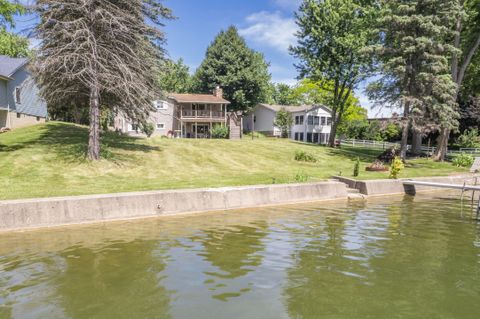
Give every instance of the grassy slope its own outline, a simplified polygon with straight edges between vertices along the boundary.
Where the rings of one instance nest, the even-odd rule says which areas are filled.
[[[340,172],[345,176],[351,176],[355,159],[359,155],[363,163],[360,178],[386,178],[388,173],[366,173],[364,168],[378,152],[372,150],[350,149],[334,150],[319,146],[295,143],[287,140],[263,139],[235,141],[223,140],[171,140],[158,138],[142,139],[106,134],[102,142],[104,159],[97,163],[91,163],[84,159],[87,131],[85,127],[55,122],[22,129],[0,135],[0,199],[26,198],[160,189],[225,186],[270,183],[275,179],[277,183],[294,182],[296,175],[300,173],[309,176],[311,181],[327,178]],[[406,177],[436,175],[445,175],[461,171],[447,163],[435,163],[428,160],[411,161],[401,176]],[[313,154],[319,159],[318,163],[300,163],[293,159],[296,150],[304,150]]]

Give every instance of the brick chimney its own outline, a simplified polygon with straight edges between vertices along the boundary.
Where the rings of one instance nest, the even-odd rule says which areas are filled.
[[[223,98],[223,90],[220,86],[216,86],[216,87],[213,92],[213,94],[214,96],[219,98]]]

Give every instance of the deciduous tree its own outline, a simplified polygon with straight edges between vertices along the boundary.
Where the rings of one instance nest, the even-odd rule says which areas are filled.
[[[159,77],[159,83],[161,88],[164,92],[177,93],[189,93],[192,88],[192,76],[190,75],[189,68],[184,62],[181,58],[178,61],[168,60],[162,65],[161,71]]]
[[[329,142],[329,146],[334,147],[337,129],[344,115],[348,99],[357,84],[368,75],[371,63],[364,51],[365,47],[371,43],[373,39],[370,35],[370,30],[374,13],[368,1],[344,0],[304,0],[296,14],[297,23],[300,29],[297,34],[298,44],[290,50],[301,62],[296,66],[302,78],[308,77],[314,80],[322,80],[333,84],[332,99],[327,105],[332,111],[332,128]]]
[[[24,37],[16,34],[7,30],[7,26],[15,26],[14,16],[16,15],[25,13],[25,8],[21,4],[17,2],[13,2],[5,0],[0,0],[0,55],[5,55],[13,57],[26,57],[29,53],[28,44],[28,40]]]

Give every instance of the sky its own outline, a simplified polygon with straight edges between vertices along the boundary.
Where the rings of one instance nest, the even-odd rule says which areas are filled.
[[[264,54],[266,60],[269,64],[273,82],[284,83],[292,85],[296,83],[297,71],[294,65],[295,60],[288,51],[289,46],[296,43],[295,33],[297,29],[294,17],[294,12],[302,0],[164,0],[165,7],[171,8],[176,19],[167,21],[164,30],[167,35],[167,50],[170,57],[175,60],[182,58],[189,67],[192,74],[201,63],[205,55],[206,50],[218,33],[232,25],[238,28],[240,35],[244,37],[249,47]],[[361,105],[369,110],[369,117],[377,117],[388,116],[392,111],[372,109],[372,104],[364,94],[365,83],[361,84],[355,93],[360,100]],[[16,30],[20,31],[33,24],[35,20],[30,16],[18,17]]]

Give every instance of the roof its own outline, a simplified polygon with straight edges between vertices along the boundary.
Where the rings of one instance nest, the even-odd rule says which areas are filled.
[[[0,77],[7,78],[11,78],[11,77],[17,70],[23,66],[28,63],[29,59],[27,58],[13,58],[8,56],[2,55],[0,55]]]
[[[325,106],[321,105],[304,105],[300,106],[284,105],[277,105],[263,104],[259,104],[259,106],[261,106],[276,112],[281,111],[279,110],[284,109],[287,111],[291,113],[296,112],[301,112],[310,111],[314,109],[321,108],[328,112],[331,112],[331,110]]]
[[[168,98],[175,100],[178,103],[199,103],[220,104],[230,104],[230,102],[222,98],[213,95],[205,94],[170,94],[169,93]]]

